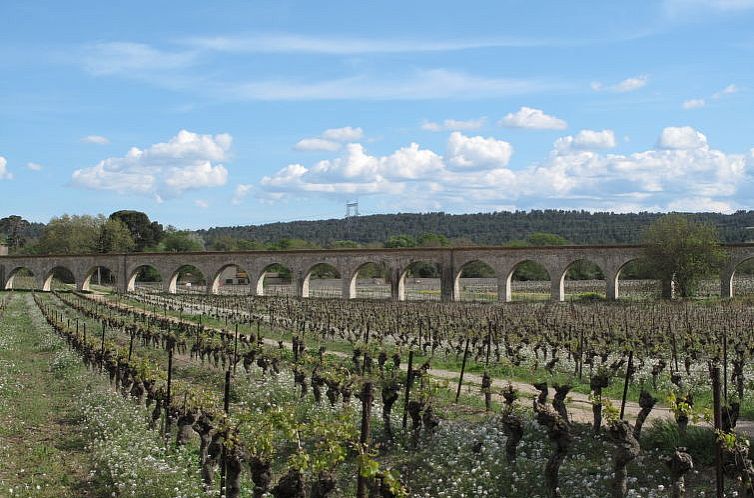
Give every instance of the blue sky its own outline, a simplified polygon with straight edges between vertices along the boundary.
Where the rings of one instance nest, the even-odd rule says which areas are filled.
[[[448,2],[294,2],[261,0],[252,2],[36,2],[5,0],[0,5],[0,105],[0,217],[16,213],[38,222],[63,213],[108,213],[120,209],[139,209],[165,224],[193,228],[344,216],[346,200],[359,200],[361,213],[445,211],[453,213],[545,208],[620,211],[732,211],[752,208],[754,141],[754,0],[665,0],[653,2],[531,1]]]

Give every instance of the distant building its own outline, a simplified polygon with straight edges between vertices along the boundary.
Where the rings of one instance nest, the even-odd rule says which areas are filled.
[[[238,267],[230,266],[224,270],[221,276],[221,283],[228,285],[249,285],[249,278],[247,274]]]
[[[0,244],[0,256],[7,256],[9,253],[8,246],[4,244]]]

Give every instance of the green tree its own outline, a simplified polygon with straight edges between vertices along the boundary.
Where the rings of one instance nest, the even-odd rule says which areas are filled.
[[[97,216],[83,215],[65,215],[53,218],[46,225],[34,251],[40,254],[68,254],[127,252],[132,251],[135,245],[130,233],[126,226],[121,221],[106,218],[101,214]]]
[[[718,233],[715,227],[707,223],[698,222],[686,216],[678,214],[669,214],[653,222],[643,235],[643,240],[646,265],[656,278],[660,279],[663,285],[663,297],[672,298],[673,283],[680,297],[693,297],[701,279],[714,273],[725,262],[726,254],[720,244]]]
[[[341,249],[360,248],[360,243],[350,240],[337,240],[330,243],[330,248],[337,249]]]
[[[96,252],[103,253],[122,253],[134,251],[135,246],[135,242],[128,227],[118,219],[110,219],[98,218],[99,226],[99,235],[97,243]]]
[[[164,234],[163,226],[155,221],[150,221],[148,215],[140,211],[128,210],[120,210],[111,214],[109,218],[115,220],[119,220],[127,226],[135,243],[135,251],[141,252],[150,247],[156,247],[161,241]]]
[[[424,232],[417,240],[417,246],[422,247],[445,247],[449,245],[449,241],[447,237],[443,235],[429,232]]]
[[[166,252],[196,252],[204,250],[204,245],[202,239],[197,235],[188,231],[179,231],[172,227],[170,227],[166,230],[159,248]]]
[[[18,249],[24,246],[27,240],[24,234],[30,226],[29,222],[20,216],[16,215],[13,215],[0,219],[0,234],[5,234],[10,252],[13,253]]]
[[[557,246],[570,244],[568,240],[556,234],[541,232],[534,232],[527,237],[527,242],[532,246]]]
[[[416,241],[411,236],[407,235],[394,235],[389,237],[385,243],[385,248],[401,248],[416,247]]]
[[[96,252],[99,240],[101,222],[95,217],[88,215],[71,215],[65,214],[59,217],[52,218],[45,228],[39,241],[35,252],[42,254],[74,254]]]
[[[238,240],[228,235],[222,235],[214,238],[208,245],[208,249],[212,251],[234,251],[238,249]]]

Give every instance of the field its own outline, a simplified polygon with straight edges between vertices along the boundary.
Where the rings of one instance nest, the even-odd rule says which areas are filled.
[[[686,496],[716,496],[716,469],[723,471],[726,496],[750,496],[752,470],[747,444],[754,431],[754,398],[751,391],[754,311],[747,299],[725,302],[713,299],[674,303],[646,300],[653,283],[634,283],[635,296],[617,303],[582,298],[565,303],[536,302],[546,291],[526,282],[514,291],[534,302],[495,304],[434,302],[434,282],[411,282],[408,295],[415,301],[398,303],[383,300],[297,299],[286,296],[251,297],[227,292],[213,297],[195,291],[169,295],[143,286],[137,294],[117,295],[102,287],[84,295],[61,286],[54,293],[0,292],[0,453],[6,464],[0,470],[0,496],[220,496],[244,496],[305,497],[401,496],[424,497],[536,497],[675,496],[685,477]],[[489,280],[463,282],[469,301],[491,293]],[[572,287],[574,296],[588,296],[597,288],[584,281]],[[311,294],[325,296],[334,286],[314,281]],[[375,298],[384,289],[374,283]]]

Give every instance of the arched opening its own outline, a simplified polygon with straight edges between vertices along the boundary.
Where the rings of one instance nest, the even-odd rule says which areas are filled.
[[[259,296],[269,295],[278,296],[291,296],[295,294],[292,284],[292,271],[287,267],[278,263],[274,263],[264,268],[256,284],[256,294]]]
[[[62,267],[55,267],[46,274],[43,283],[43,291],[62,290],[75,290],[76,286],[75,278],[72,272],[68,268]]]
[[[205,277],[201,271],[196,267],[192,265],[183,265],[175,271],[170,280],[168,291],[171,293],[204,293],[206,289],[206,282]]]
[[[463,301],[472,301],[493,302],[498,300],[498,285],[496,273],[494,269],[483,261],[475,260],[464,264],[456,276],[455,281],[455,292],[456,300]]]
[[[398,291],[400,300],[424,300],[441,301],[441,268],[440,264],[432,261],[414,261],[406,267],[399,279]]]
[[[133,270],[133,271],[129,277],[127,288],[127,292],[160,292],[163,288],[162,284],[163,280],[161,275],[157,269],[149,265],[142,265]]]
[[[362,299],[390,299],[391,295],[391,288],[389,278],[389,272],[387,268],[384,264],[379,264],[372,262],[361,265],[355,272],[350,283],[350,295],[355,298]]]
[[[505,301],[541,301],[550,299],[552,287],[551,280],[549,273],[543,265],[533,260],[525,260],[516,264],[507,277],[507,293]]]
[[[31,270],[25,267],[18,267],[11,271],[5,284],[5,290],[36,290],[37,285],[35,276]]]
[[[580,300],[603,299],[606,297],[606,285],[604,273],[600,267],[594,262],[585,259],[581,259],[573,262],[569,265],[562,277],[564,299],[569,300]]]
[[[341,297],[342,293],[342,285],[340,272],[336,268],[329,264],[325,263],[319,263],[310,268],[303,280],[301,297],[315,297],[328,298]]]
[[[101,266],[97,266],[90,269],[86,274],[81,286],[81,290],[87,292],[100,292],[109,293],[116,292],[117,289],[116,274],[106,267]]]
[[[619,269],[616,278],[616,297],[620,299],[643,300],[653,300],[661,298],[662,292],[661,282],[653,277],[652,273],[648,270],[646,264],[640,259],[635,259],[627,262]]]
[[[249,294],[250,288],[250,276],[243,268],[235,264],[229,264],[222,267],[213,278],[212,289],[212,294]]]
[[[731,295],[734,296],[746,298],[750,298],[754,297],[754,257],[740,262],[735,268],[731,278]]]

